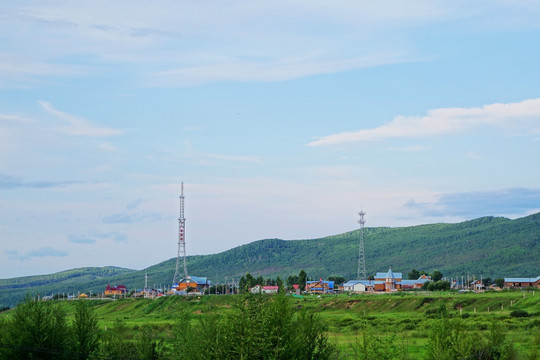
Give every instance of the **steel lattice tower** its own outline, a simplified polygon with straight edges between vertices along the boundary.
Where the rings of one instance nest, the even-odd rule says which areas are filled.
[[[367,280],[365,256],[364,228],[365,221],[364,217],[366,214],[362,209],[359,213],[360,219],[359,217],[358,223],[360,224],[359,233],[359,249],[358,260],[357,279],[362,280]]]
[[[180,206],[179,214],[180,213],[178,220],[179,224],[178,239],[178,250],[176,262],[176,268],[173,280],[173,284],[177,284],[183,278],[187,276],[186,254],[185,241],[185,227],[184,206],[184,195],[183,191],[184,187],[182,181],[181,185]],[[180,262],[181,256],[183,259],[183,274],[179,273]]]

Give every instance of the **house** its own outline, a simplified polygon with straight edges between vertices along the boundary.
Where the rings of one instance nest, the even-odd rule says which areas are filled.
[[[319,281],[307,281],[305,290],[308,292],[315,293],[329,293],[334,292],[334,281],[328,281],[320,279]]]
[[[183,294],[187,293],[187,290],[191,288],[191,289],[204,294],[204,290],[210,286],[210,283],[206,277],[202,277],[192,276],[189,275],[180,280],[178,284],[173,284],[173,290],[179,293]]]
[[[78,295],[78,298],[88,298],[88,295],[84,293],[80,293],[82,294]]]
[[[402,290],[402,273],[392,273],[391,267],[387,273],[376,273],[375,277],[374,286],[374,291],[393,291]]]
[[[504,288],[522,288],[535,287],[540,289],[540,276],[535,277],[537,278],[504,278]]]
[[[249,289],[250,293],[254,294],[258,293],[273,294],[278,292],[279,290],[279,286],[269,286],[255,285],[255,286]]]
[[[123,295],[127,293],[128,292],[126,287],[125,285],[111,286],[108,283],[104,293],[106,296],[109,295]]]
[[[474,280],[469,284],[469,288],[475,290],[483,290],[485,287],[481,280]]]
[[[342,284],[343,288],[343,292],[347,292],[358,293],[363,292],[374,291],[374,288],[375,284],[373,280],[350,280]]]
[[[421,275],[418,279],[414,280],[407,280],[405,279],[401,281],[401,285],[403,290],[414,289],[421,289],[425,282],[431,281],[431,276],[425,275]]]

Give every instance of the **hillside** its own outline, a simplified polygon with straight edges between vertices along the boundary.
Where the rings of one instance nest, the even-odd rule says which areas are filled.
[[[426,271],[441,270],[445,276],[460,276],[466,273],[494,277],[540,276],[540,213],[525,217],[513,220],[499,217],[485,217],[454,224],[434,224],[395,228],[378,227],[365,229],[367,268],[370,274],[380,271],[386,271],[390,265],[394,271],[406,273],[413,268]],[[314,240],[291,240],[269,239],[256,241],[218,254],[193,256],[187,258],[189,274],[206,276],[214,283],[223,282],[225,278],[237,280],[247,272],[266,277],[286,277],[304,268],[308,275],[315,278],[339,275],[349,278],[355,278],[357,264],[358,230]],[[103,291],[108,281],[112,284],[124,284],[130,289],[143,287],[145,270],[149,277],[149,284],[169,285],[174,273],[175,259],[171,259],[139,271],[112,267],[78,269],[47,275],[0,280],[0,306],[12,306],[27,292],[46,294],[54,292]]]

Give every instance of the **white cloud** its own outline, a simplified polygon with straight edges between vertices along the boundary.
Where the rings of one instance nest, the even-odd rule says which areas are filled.
[[[20,123],[35,123],[35,120],[28,118],[16,115],[0,114],[0,121],[6,121]]]
[[[213,159],[229,161],[236,162],[258,163],[260,163],[264,161],[265,160],[259,157],[249,156],[235,156],[219,154],[207,154],[206,156]]]
[[[510,129],[529,132],[533,129],[540,118],[540,98],[513,103],[497,103],[475,108],[444,108],[429,110],[427,115],[421,117],[415,116],[397,116],[390,123],[374,128],[336,134],[323,137],[307,144],[309,146],[321,146],[355,142],[378,141],[395,138],[422,138],[463,133],[475,130],[483,126],[499,129]]]
[[[469,4],[464,2],[436,3],[426,0],[386,2],[384,7],[376,3],[342,0],[332,2],[299,0],[284,3],[240,1],[234,3],[215,1],[201,3],[156,1],[151,3],[122,1],[85,3],[64,1],[54,2],[31,1],[4,7],[0,20],[0,35],[5,55],[0,58],[0,87],[3,79],[12,86],[20,84],[20,78],[39,78],[43,76],[78,76],[84,74],[131,72],[130,80],[161,86],[181,86],[216,81],[278,81],[316,74],[327,74],[370,66],[423,59],[426,55],[416,52],[413,39],[416,30],[458,19],[460,24],[476,24],[478,19],[509,18],[519,14],[519,26],[526,28],[537,24],[538,5],[530,4],[527,12],[522,12],[506,2]]]
[[[54,108],[50,103],[43,101],[39,101],[39,103],[44,110],[68,122],[69,124],[60,128],[60,131],[66,134],[79,136],[100,137],[104,137],[124,134],[123,130],[99,126],[92,124],[86,120],[76,116],[62,112]]]

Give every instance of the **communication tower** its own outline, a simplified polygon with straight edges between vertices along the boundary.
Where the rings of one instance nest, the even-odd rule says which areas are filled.
[[[362,209],[359,213],[360,218],[359,218],[358,222],[360,226],[359,229],[359,249],[358,260],[357,279],[362,280],[367,280],[366,266],[365,259],[365,251],[364,232],[364,228],[365,220],[364,218],[366,214]]]
[[[178,228],[178,249],[176,263],[176,268],[173,280],[173,284],[177,284],[181,280],[188,275],[187,272],[186,258],[185,237],[185,227],[184,206],[184,195],[183,191],[184,187],[182,181],[181,185],[180,206],[179,214],[180,213],[178,220],[179,223]],[[181,257],[183,258],[183,273],[179,272]]]

